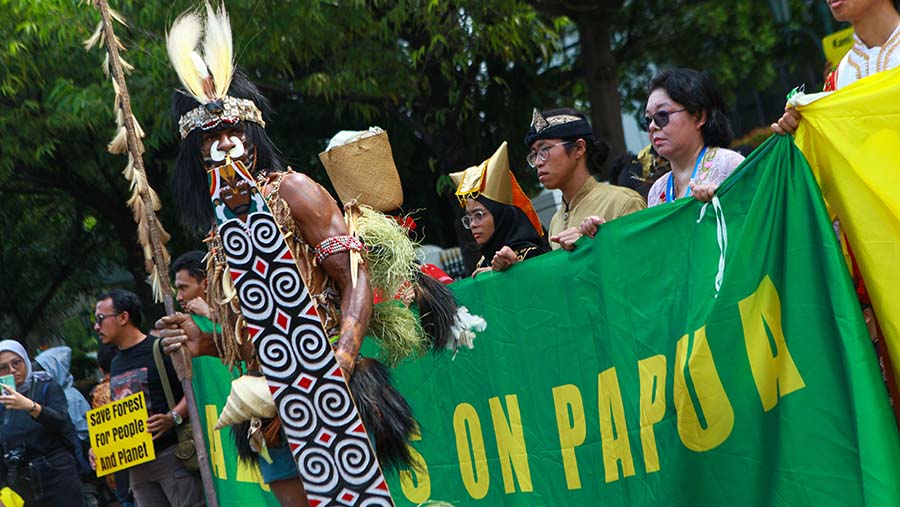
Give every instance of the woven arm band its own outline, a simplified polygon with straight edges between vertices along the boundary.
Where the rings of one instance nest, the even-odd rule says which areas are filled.
[[[327,238],[315,247],[315,255],[317,263],[321,264],[326,259],[330,256],[336,254],[349,251],[353,251],[360,252],[364,250],[363,244],[357,237],[345,235]]]

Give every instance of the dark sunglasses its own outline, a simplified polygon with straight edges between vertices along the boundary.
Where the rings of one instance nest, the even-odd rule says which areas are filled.
[[[640,121],[640,127],[645,131],[649,131],[651,122],[655,123],[660,128],[665,127],[669,122],[670,115],[687,110],[683,108],[675,111],[668,111],[662,110],[658,111],[651,116],[644,116]]]
[[[95,321],[98,325],[102,325],[102,323],[106,318],[119,315],[124,312],[115,312],[117,313],[107,314],[96,314],[95,317]]]

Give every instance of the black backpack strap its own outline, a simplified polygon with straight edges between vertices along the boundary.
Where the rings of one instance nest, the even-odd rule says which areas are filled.
[[[154,359],[166,398],[168,406],[170,411],[174,410],[176,404],[169,380],[168,373],[163,360],[159,339],[154,339],[153,350]]]

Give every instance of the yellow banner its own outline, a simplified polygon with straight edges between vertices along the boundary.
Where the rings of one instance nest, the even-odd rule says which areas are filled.
[[[156,459],[151,434],[147,430],[146,424],[148,415],[143,392],[135,394],[87,412],[91,448],[95,452],[97,477],[99,477]]]
[[[900,139],[900,69],[893,69],[864,78],[836,92],[808,95],[797,104],[803,118],[795,134],[795,141],[813,169],[831,213],[838,217],[855,256],[886,342],[895,370],[900,363],[900,229]]]
[[[837,67],[844,55],[849,51],[853,44],[853,36],[854,30],[852,27],[830,34],[822,39],[823,51],[827,60],[832,67]]]

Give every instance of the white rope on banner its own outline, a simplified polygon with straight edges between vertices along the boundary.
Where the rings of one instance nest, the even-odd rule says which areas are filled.
[[[717,298],[723,282],[725,266],[725,259],[728,241],[726,220],[719,200],[717,196],[713,196],[711,201],[704,204],[701,209],[697,223],[700,223],[704,217],[708,206],[711,204],[716,218],[716,223],[717,239],[720,251],[717,275],[715,279],[715,298]]]

